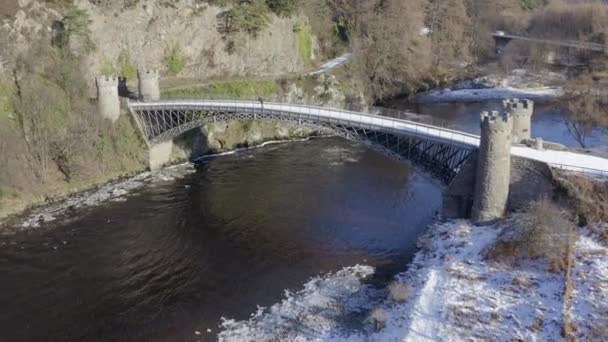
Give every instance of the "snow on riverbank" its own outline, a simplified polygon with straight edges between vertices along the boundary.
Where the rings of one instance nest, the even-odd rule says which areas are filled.
[[[449,89],[435,90],[420,94],[416,96],[416,102],[420,103],[473,102],[504,99],[505,98],[524,98],[537,101],[560,97],[564,94],[563,88],[557,87],[521,88],[503,87],[496,87],[498,88],[474,89],[467,89],[453,90]]]
[[[263,341],[311,341],[327,339],[339,326],[342,319],[349,316],[364,313],[373,305],[374,290],[369,286],[363,283],[362,279],[371,275],[374,271],[373,267],[356,265],[322,277],[317,277],[306,283],[303,289],[295,293],[286,292],[285,299],[269,308],[260,308],[246,321],[236,321],[225,318],[222,326],[223,330],[219,335],[219,340],[224,342]]]
[[[571,315],[575,328],[575,335],[582,341],[608,341],[608,246],[598,243],[598,237],[586,230],[577,242],[575,248],[575,265],[573,273],[574,290],[572,300]],[[608,226],[603,229],[607,230]]]
[[[446,341],[563,341],[565,274],[548,272],[548,263],[538,260],[520,260],[516,266],[486,258],[486,252],[493,247],[502,229],[511,229],[506,226],[474,226],[468,221],[461,220],[433,225],[419,241],[420,250],[406,272],[395,277],[409,295],[403,302],[396,302],[387,295],[387,291],[373,290],[359,281],[374,271],[368,267],[358,266],[311,280],[299,293],[287,293],[285,300],[267,309],[260,309],[247,321],[224,320],[220,341]],[[604,341],[608,336],[608,247],[597,242],[599,238],[584,230],[575,247],[574,289],[570,314],[580,341]],[[354,331],[344,327],[344,323],[352,313],[368,315],[373,309],[385,327],[376,332],[368,319],[365,328]]]
[[[541,74],[534,74],[522,69],[516,69],[507,75],[490,75],[471,80],[459,82],[447,88],[428,91],[420,94],[416,96],[416,102],[421,103],[460,102],[472,102],[503,99],[511,97],[522,98],[526,98],[537,101],[540,101],[563,96],[564,92],[562,86],[566,81],[566,77],[562,74],[550,72],[546,72]]]
[[[195,171],[194,166],[190,163],[186,163],[173,166],[154,172],[144,172],[136,176],[126,179],[106,184],[97,189],[82,192],[69,197],[54,204],[46,205],[36,208],[12,230],[25,230],[33,228],[38,228],[47,223],[51,222],[64,215],[69,215],[69,219],[73,220],[83,214],[82,209],[96,206],[108,202],[118,202],[125,201],[128,194],[137,189],[141,188],[147,184],[153,184],[159,182],[171,181],[177,178],[180,178]]]
[[[563,299],[565,280],[564,273],[549,273],[547,263],[539,261],[526,261],[515,267],[485,259],[486,251],[492,247],[500,233],[501,227],[491,226],[477,227],[466,221],[454,221],[432,226],[420,241],[420,250],[406,272],[397,276],[397,282],[404,284],[409,290],[409,297],[400,304],[388,298],[378,302],[376,289],[374,300],[370,300],[370,289],[358,281],[356,269],[348,269],[307,283],[303,291],[288,295],[284,301],[266,310],[260,309],[247,321],[225,321],[219,340],[226,341],[438,341],[446,340],[457,341],[483,340],[498,341],[520,340],[533,341],[560,341],[563,322]],[[384,328],[376,332],[368,321],[365,329],[354,332],[338,325],[348,313],[358,312],[369,316],[370,309],[379,309],[383,312],[378,317],[385,317]],[[387,298],[387,293],[383,290],[382,297]],[[369,269],[358,274],[369,274]]]
[[[340,338],[351,341],[403,341],[478,340],[501,341],[515,340],[538,341],[555,341],[561,339],[564,275],[546,272],[547,265],[539,262],[530,262],[515,268],[484,259],[485,251],[491,248],[501,229],[493,226],[477,227],[466,221],[457,221],[433,226],[421,240],[422,248],[407,272],[398,276],[398,280],[411,288],[411,297],[403,304],[386,302],[384,307],[388,318],[385,329],[367,336]]]

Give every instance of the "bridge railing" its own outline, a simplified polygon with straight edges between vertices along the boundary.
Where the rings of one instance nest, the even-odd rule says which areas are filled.
[[[390,117],[376,114],[351,111],[343,109],[285,103],[266,102],[255,100],[228,100],[224,98],[219,100],[177,100],[146,102],[130,102],[129,106],[132,110],[153,111],[199,110],[215,112],[247,113],[252,116],[265,114],[286,116],[295,121],[303,121],[320,124],[372,130],[409,137],[413,137],[440,142],[469,149],[479,145],[479,136],[455,130],[409,120],[412,113],[399,114],[395,110]],[[548,161],[554,169],[604,178],[608,178],[608,170],[601,170],[572,165],[561,164]],[[169,138],[162,132],[156,136],[148,136],[150,140]],[[404,115],[409,119],[395,118],[395,115],[399,116]],[[164,120],[161,113],[161,118],[155,118],[156,122]]]
[[[297,115],[300,119],[325,123],[343,125],[366,126],[363,128],[375,129],[397,134],[402,134],[406,133],[411,136],[436,140],[464,146],[474,146],[478,144],[479,136],[472,134],[437,125],[411,120],[413,113],[394,111],[386,111],[384,115],[379,115],[377,110],[373,113],[356,111],[339,108],[332,106],[323,107],[309,103],[299,104],[291,102],[287,103],[272,102],[261,99],[229,99],[223,97],[219,99],[197,99],[169,100],[150,102],[130,102],[137,106],[142,106],[150,108],[157,106],[178,109],[185,106],[206,107],[210,109],[227,109],[233,111],[247,111],[258,114],[271,112],[275,114]],[[387,112],[392,115],[386,115]]]
[[[164,96],[162,100],[168,101],[183,100],[206,100],[256,102],[262,101],[267,102],[287,103],[299,106],[305,106],[337,109],[359,113],[363,112],[376,115],[394,118],[418,123],[433,126],[454,130],[456,127],[452,122],[427,115],[423,115],[409,111],[400,110],[392,108],[374,106],[370,107],[356,100],[349,100],[333,102],[312,101],[308,99],[298,98],[287,98],[286,96],[250,95],[237,97],[228,95],[216,94],[201,94],[197,97],[192,94],[177,94],[172,96]]]
[[[437,127],[458,131],[457,126],[453,122],[428,115],[419,114],[411,111],[407,111],[391,108],[374,106],[371,110],[372,114],[404,120]]]

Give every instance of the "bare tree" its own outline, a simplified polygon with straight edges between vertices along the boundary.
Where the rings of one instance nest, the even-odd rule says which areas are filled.
[[[420,31],[424,24],[424,2],[420,0],[409,1],[387,0],[379,3],[369,3],[363,4],[362,16],[366,16],[360,22],[355,33],[354,54],[357,58],[356,62],[362,74],[363,81],[368,84],[371,94],[375,97],[382,97],[406,91],[411,91],[424,85],[432,62],[430,58],[430,43],[427,38],[421,35]]]
[[[584,149],[586,146],[585,140],[595,128],[608,128],[608,109],[605,105],[601,90],[603,89],[606,82],[602,77],[592,72],[585,72],[569,82],[565,90],[566,94],[564,100],[569,113],[565,123],[569,132]]]
[[[67,106],[65,93],[57,86],[42,78],[34,75],[28,75],[19,81],[20,96],[16,105],[16,122],[29,153],[31,167],[38,178],[44,179],[48,173],[50,164],[54,157],[51,148],[51,141],[58,135],[64,120]]]
[[[433,58],[436,66],[447,67],[469,62],[471,58],[470,51],[472,27],[471,19],[468,14],[465,4],[463,0],[430,0],[427,9],[427,24],[430,30],[430,35],[432,42]]]
[[[582,148],[587,148],[586,141],[587,137],[592,133],[593,128],[587,124],[578,121],[574,121],[569,118],[564,119],[564,123],[569,133],[577,142]]]

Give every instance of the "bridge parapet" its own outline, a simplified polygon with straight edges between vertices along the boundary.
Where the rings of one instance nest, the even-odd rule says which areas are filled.
[[[120,117],[120,103],[118,89],[119,80],[117,76],[99,76],[96,78],[97,94],[97,105],[99,114],[103,117],[111,120],[114,122]]]

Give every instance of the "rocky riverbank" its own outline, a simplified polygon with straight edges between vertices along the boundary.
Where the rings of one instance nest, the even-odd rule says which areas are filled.
[[[205,125],[199,129],[192,130],[176,140],[170,163],[179,167],[169,167],[154,173],[140,169],[127,170],[122,174],[117,174],[114,179],[90,180],[90,183],[82,182],[81,186],[65,187],[58,187],[55,192],[43,197],[24,197],[2,202],[0,209],[0,234],[9,234],[22,230],[41,227],[46,223],[54,221],[56,217],[67,213],[71,216],[77,216],[77,211],[84,208],[97,205],[107,201],[121,201],[129,191],[138,188],[156,180],[171,180],[194,170],[190,162],[208,156],[262,146],[269,143],[294,141],[314,137],[321,137],[331,135],[331,131],[309,127],[287,122],[271,121],[223,121]]]

